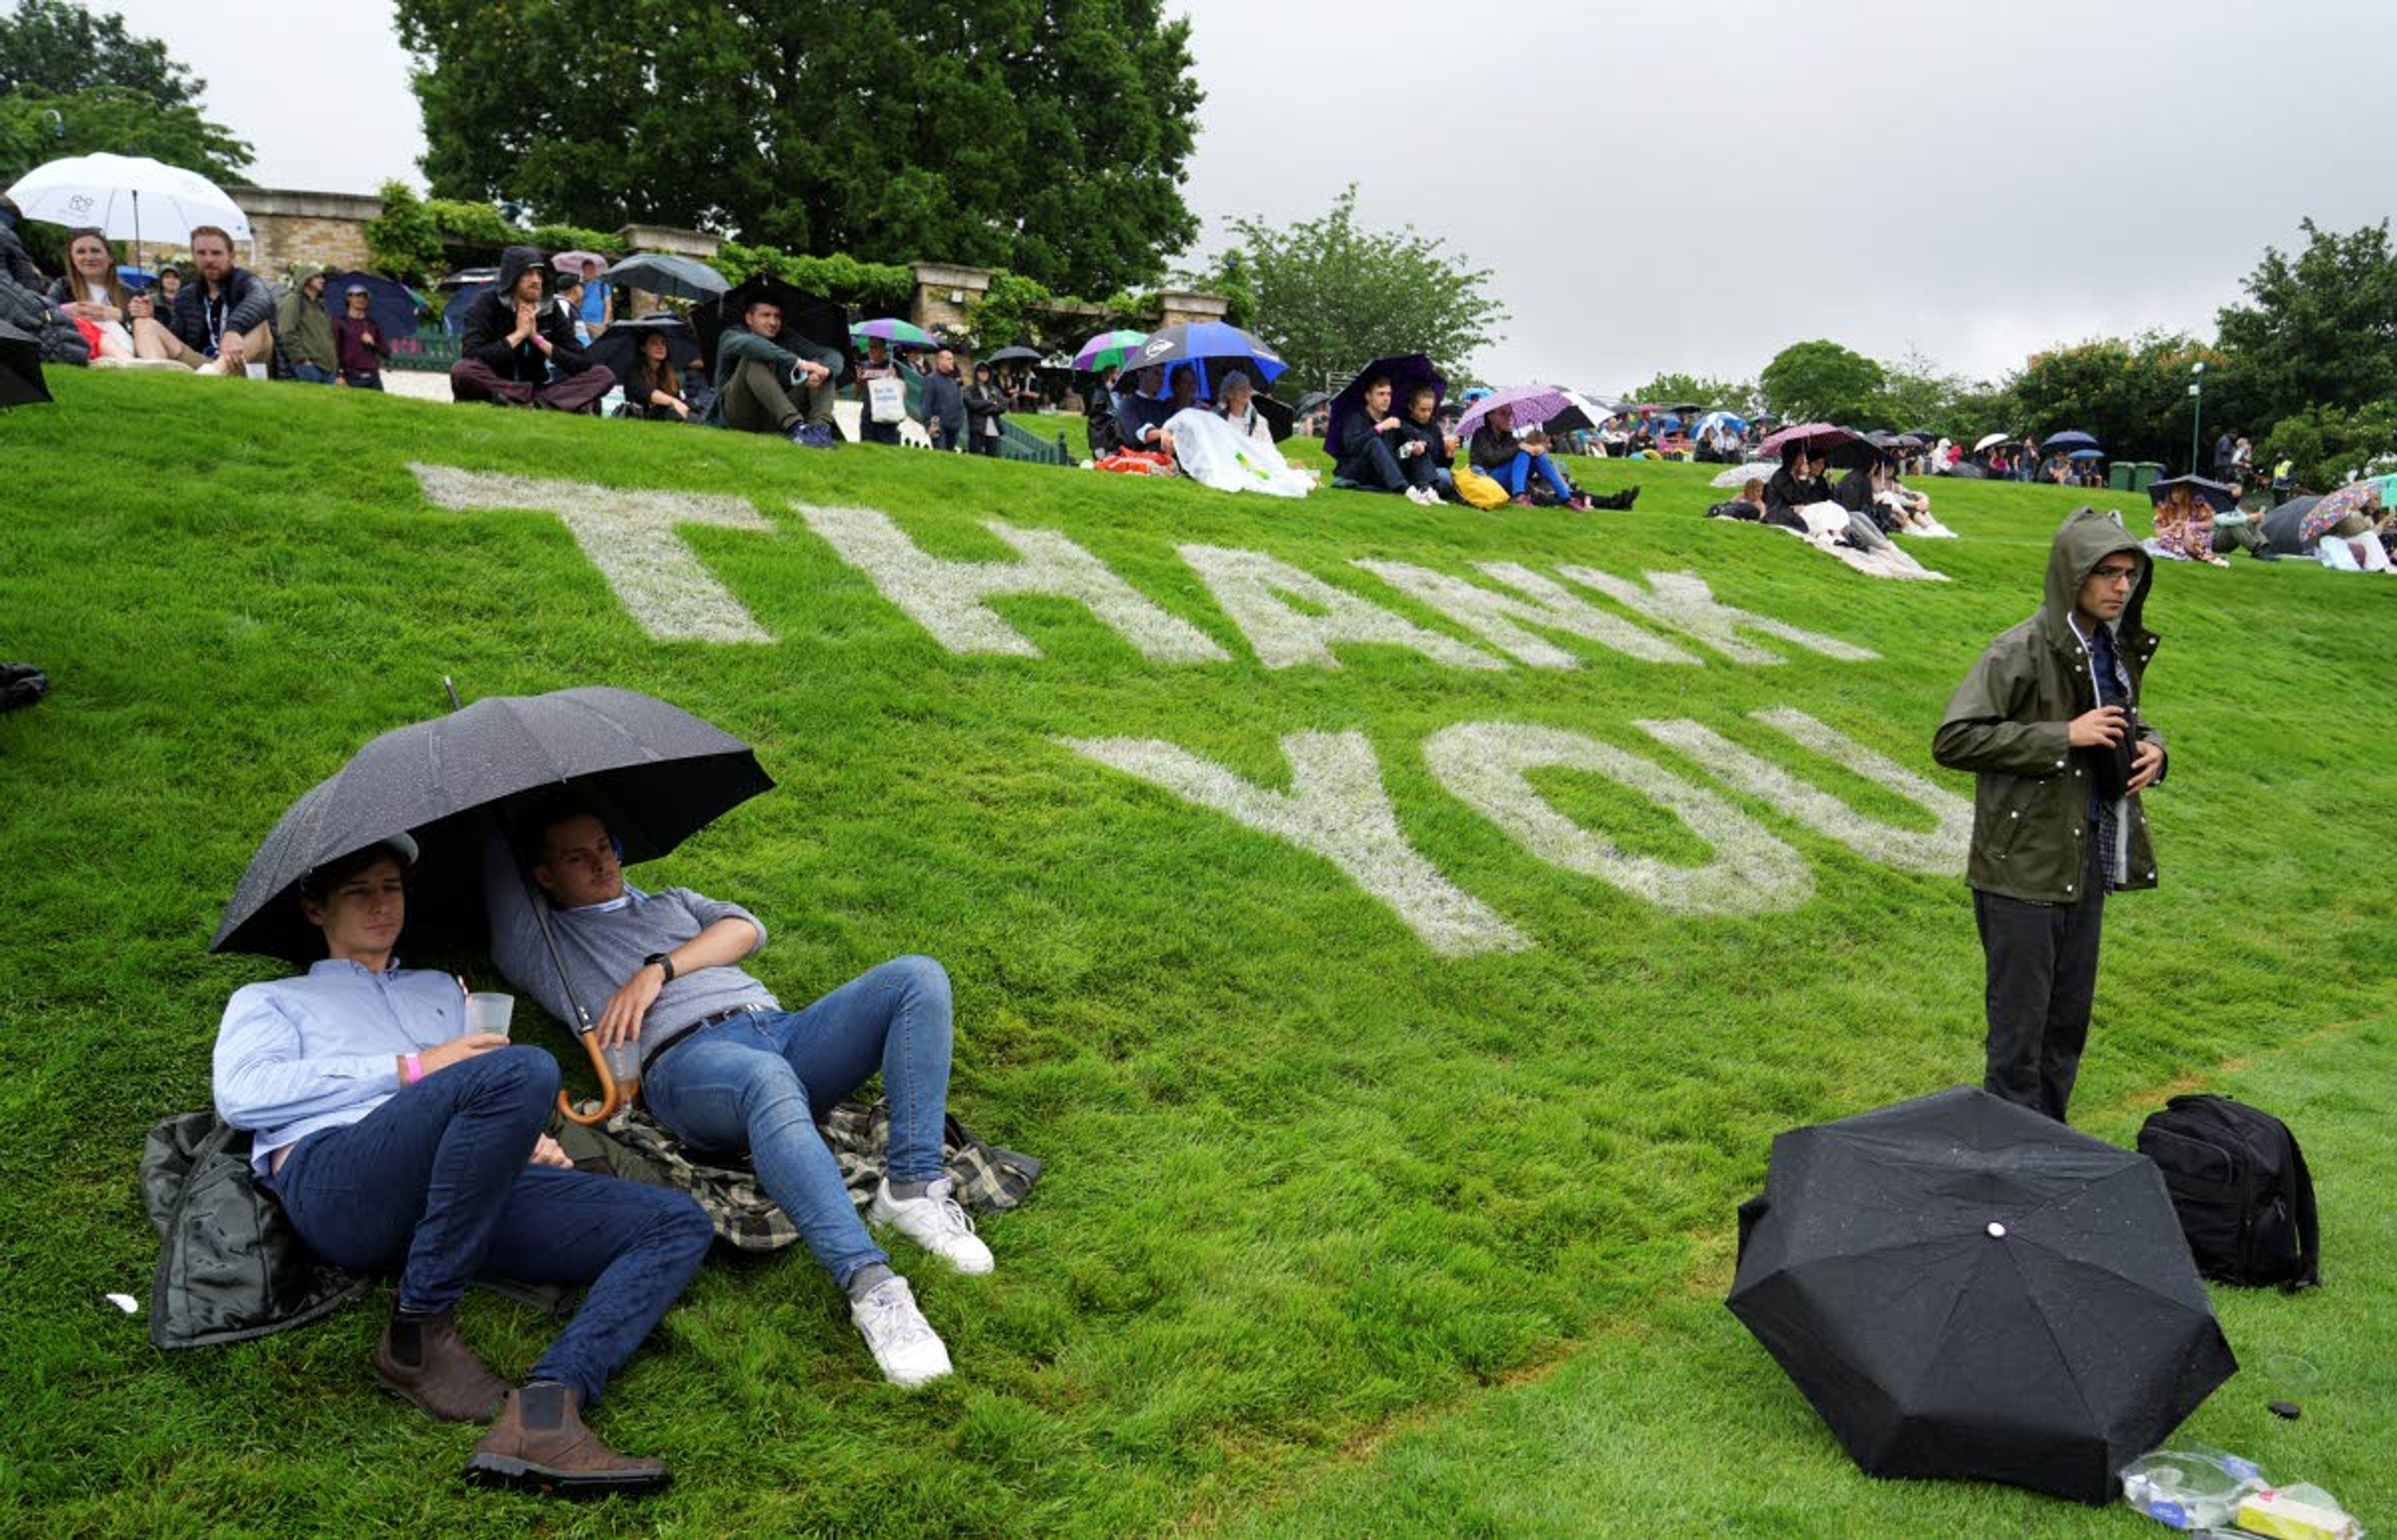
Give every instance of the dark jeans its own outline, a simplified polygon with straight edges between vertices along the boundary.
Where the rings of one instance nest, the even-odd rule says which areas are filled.
[[[334,384],[338,377],[336,372],[310,363],[293,362],[290,366],[292,379],[297,382],[323,385]]]
[[[996,458],[1000,456],[1001,433],[984,433],[978,424],[969,435],[968,443],[972,453]]]
[[[556,1062],[542,1049],[513,1045],[449,1066],[405,1089],[357,1123],[312,1134],[292,1147],[269,1183],[304,1243],[326,1259],[358,1272],[399,1269],[398,1304],[406,1311],[446,1312],[477,1276],[589,1286],[583,1306],[527,1376],[569,1385],[588,1406],[671,1306],[703,1261],[714,1232],[705,1212],[689,1196],[632,1182],[527,1163],[559,1086]]]
[[[503,405],[573,412],[596,412],[597,403],[618,382],[606,365],[596,365],[581,372],[568,375],[538,386],[503,377],[477,358],[462,358],[449,369],[454,399],[462,402],[493,402]]]
[[[2106,883],[2094,824],[2082,836],[2087,849],[2079,903],[2042,904],[1978,891],[1974,893],[1976,926],[1986,953],[1986,1091],[2063,1121],[2087,1036],[2097,973]]]
[[[363,372],[345,371],[341,377],[349,388],[383,392],[385,388],[381,372]]]
[[[869,407],[867,412],[861,415],[861,436],[863,442],[895,446],[903,443],[900,424],[896,422],[877,422],[872,420]]]
[[[1368,440],[1363,449],[1337,468],[1339,476],[1367,489],[1402,492],[1410,484],[1399,462],[1389,445],[1377,435]]]

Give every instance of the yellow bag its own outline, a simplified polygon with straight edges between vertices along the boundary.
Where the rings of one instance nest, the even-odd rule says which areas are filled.
[[[1459,496],[1471,506],[1486,510],[1503,506],[1511,500],[1502,483],[1468,466],[1463,466],[1453,472],[1454,486]]]

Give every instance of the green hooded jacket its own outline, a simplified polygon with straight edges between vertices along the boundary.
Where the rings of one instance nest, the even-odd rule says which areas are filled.
[[[323,267],[304,264],[292,272],[290,291],[277,304],[275,328],[277,341],[289,363],[310,365],[338,373],[339,360],[329,316],[320,297],[313,301],[306,297],[305,287],[311,278],[330,271]]]
[[[2135,710],[2142,700],[2141,679],[2159,642],[2141,619],[2154,571],[2149,556],[2113,517],[2084,507],[2067,517],[2052,542],[2041,610],[1991,641],[1949,701],[1932,746],[1938,764],[1976,775],[1975,824],[1966,879],[1975,890],[2039,903],[2078,903],[2084,866],[2082,847],[2090,835],[2090,757],[2100,751],[2071,749],[2068,723],[2098,704],[2090,657],[2073,623],[2081,587],[2101,558],[2128,552],[2139,564],[2132,593],[2113,628]],[[2156,886],[2156,865],[2137,793],[2126,795],[2115,807],[2114,887],[2138,890]],[[2163,747],[2163,740],[2140,714],[2136,737]]]

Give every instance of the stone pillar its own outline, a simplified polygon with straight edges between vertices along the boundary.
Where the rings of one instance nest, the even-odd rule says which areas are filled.
[[[675,254],[703,261],[713,258],[723,244],[721,236],[693,230],[641,224],[626,224],[616,233],[632,253],[651,252]]]
[[[916,286],[909,319],[919,328],[935,332],[944,328],[959,330],[968,328],[968,308],[987,293],[993,274],[988,270],[944,263],[919,262],[912,266]]]
[[[364,226],[382,213],[382,200],[372,195],[238,187],[226,191],[249,220],[255,243],[249,252],[236,255],[244,265],[268,278],[279,278],[288,268],[302,262],[349,269],[366,269],[372,263]]]
[[[1228,311],[1228,301],[1222,296],[1188,291],[1164,291],[1158,296],[1160,313],[1158,328],[1193,322],[1224,320]]]

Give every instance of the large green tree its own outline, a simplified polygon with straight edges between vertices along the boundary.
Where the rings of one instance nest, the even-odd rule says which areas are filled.
[[[2355,408],[2397,396],[2397,259],[2387,221],[2345,234],[2323,231],[2308,219],[2300,225],[2308,244],[2293,257],[2270,247],[2243,283],[2248,301],[2221,310],[2217,318],[2225,367],[2220,383],[2227,408],[2258,425],[2322,408]],[[2208,381],[2208,396],[2213,398],[2218,382]]]
[[[1319,386],[1380,356],[1422,352],[1453,379],[1462,379],[1473,353],[1495,338],[1506,313],[1489,290],[1493,275],[1410,227],[1391,233],[1362,229],[1355,220],[1357,189],[1352,183],[1320,218],[1277,228],[1249,217],[1228,221],[1233,241],[1219,268],[1254,310],[1255,329],[1291,366],[1287,379],[1295,391]]]
[[[1744,415],[1752,413],[1759,408],[1759,388],[1754,382],[1730,381],[1669,371],[1658,375],[1625,395],[1632,403],[1665,405],[1697,403],[1708,408],[1719,408]]]
[[[2018,425],[2036,437],[2070,428],[2091,433],[2114,459],[2151,460],[2186,470],[2190,455],[2193,403],[2189,394],[2194,364],[2206,363],[2209,385],[2221,369],[2224,355],[2179,333],[2151,331],[2132,339],[2101,339],[2034,355],[2010,384],[2025,420]]]
[[[1186,20],[1165,19],[1162,0],[985,0],[968,7],[920,0],[745,0],[697,7],[681,0],[397,0],[398,34],[419,61],[415,81],[430,150],[423,165],[436,195],[525,205],[542,218],[603,228],[644,221],[703,227],[797,251],[881,261],[940,260],[1005,268],[1061,292],[1102,294],[1153,280],[1197,230],[1179,190],[1202,96],[1192,76]]]
[[[0,20],[0,184],[49,159],[102,151],[149,156],[223,181],[235,179],[251,161],[250,147],[200,110],[206,82],[170,56],[163,41],[131,33],[118,13],[95,14],[65,0],[22,0]]]
[[[1863,422],[1880,415],[1886,371],[1876,361],[1831,341],[1817,340],[1794,343],[1783,349],[1761,370],[1759,382],[1768,406],[1788,422],[1820,421],[1847,423]]]

